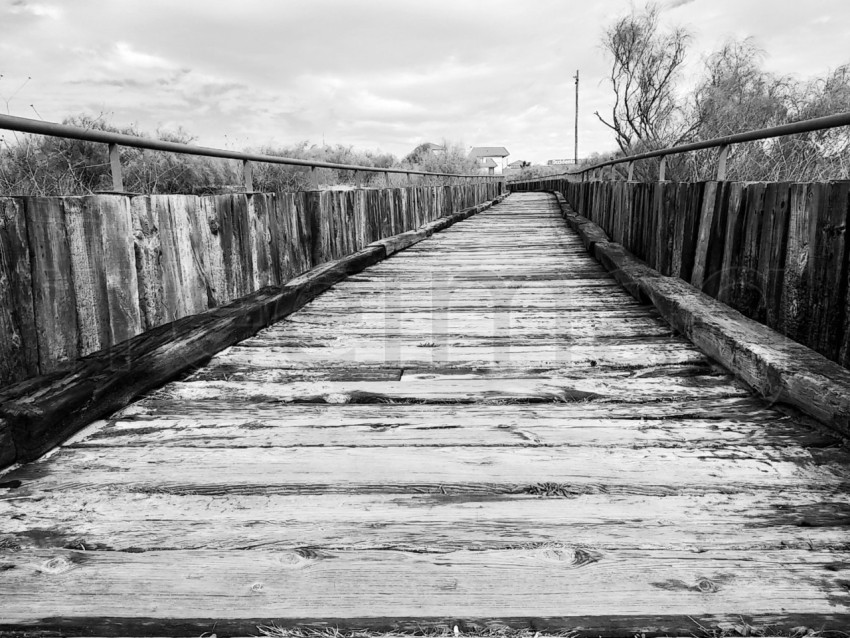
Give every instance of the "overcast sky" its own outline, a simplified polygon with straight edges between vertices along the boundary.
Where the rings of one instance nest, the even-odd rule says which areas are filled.
[[[76,113],[107,113],[115,125],[135,123],[144,130],[182,126],[204,145],[235,149],[308,141],[390,152],[400,157],[424,141],[506,146],[514,159],[537,161],[573,156],[574,70],[581,69],[579,156],[614,149],[613,138],[592,113],[610,111],[612,92],[605,80],[607,60],[599,45],[601,33],[615,18],[645,4],[639,0],[179,0],[0,0],[0,109],[9,114],[55,121]],[[823,74],[850,61],[850,0],[663,0],[663,23],[686,26],[694,35],[689,62],[694,71],[704,56],[728,39],[753,36],[766,53],[765,66],[770,70],[803,78]]]

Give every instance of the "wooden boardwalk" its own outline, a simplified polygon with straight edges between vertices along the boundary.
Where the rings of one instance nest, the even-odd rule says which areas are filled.
[[[494,621],[535,630],[578,629],[587,635],[631,636],[642,631],[685,635],[738,625],[845,629],[850,625],[849,457],[833,438],[805,419],[775,410],[756,398],[619,287],[566,227],[553,196],[515,193],[505,202],[352,277],[278,324],[217,356],[205,367],[86,430],[52,455],[0,478],[0,603],[0,625],[119,635],[251,634],[257,624],[357,627],[405,631],[456,625],[466,633]]]

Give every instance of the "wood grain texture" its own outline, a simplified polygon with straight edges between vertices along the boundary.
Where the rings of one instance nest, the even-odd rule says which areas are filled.
[[[0,198],[0,387],[10,384],[38,373],[39,367],[30,252],[24,204],[20,198]]]
[[[51,372],[79,356],[79,328],[76,299],[72,270],[72,260],[61,198],[31,197],[25,200],[26,223],[32,268],[33,300],[39,362],[39,371],[43,374]]]
[[[848,455],[821,425],[790,408],[772,409],[662,322],[658,310],[624,296],[586,252],[585,243],[641,286],[661,276],[628,261],[598,226],[583,225],[595,238],[583,241],[565,226],[557,199],[544,194],[516,197],[405,249],[348,280],[330,263],[290,282],[288,288],[319,297],[288,318],[216,355],[208,365],[129,405],[79,434],[51,456],[2,477],[17,484],[0,494],[0,593],[4,593],[4,629],[133,634],[247,633],[263,622],[285,627],[396,630],[503,625],[580,631],[585,636],[688,635],[697,623],[715,632],[741,620],[787,630],[801,626],[840,630],[850,617],[847,587]],[[435,194],[425,186],[385,204],[383,224],[405,224]],[[336,242],[354,242],[347,228],[330,226]],[[359,252],[364,260],[384,251],[380,244]]]

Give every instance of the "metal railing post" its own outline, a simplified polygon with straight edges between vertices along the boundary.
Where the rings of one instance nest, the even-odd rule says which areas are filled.
[[[719,181],[726,181],[726,171],[727,161],[730,145],[727,144],[720,147],[718,158],[716,180]]]
[[[124,192],[123,179],[119,153],[119,146],[113,142],[108,145],[108,152],[109,156],[112,181],[112,190],[115,192]]]
[[[246,193],[252,193],[254,190],[253,181],[253,177],[252,162],[249,160],[243,160],[242,164],[243,182]]]
[[[666,170],[667,156],[662,156],[660,161],[659,170],[659,181],[661,182],[666,181]]]

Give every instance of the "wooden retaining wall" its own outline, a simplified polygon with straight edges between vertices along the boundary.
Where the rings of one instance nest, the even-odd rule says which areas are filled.
[[[0,387],[61,368],[64,363],[120,342],[159,325],[218,306],[267,286],[281,284],[317,265],[350,254],[379,239],[414,229],[435,219],[497,197],[502,187],[497,183],[476,183],[467,185],[264,194],[234,194],[210,196],[169,195],[131,196],[102,194],[80,197],[0,197]]]
[[[681,278],[742,313],[811,348],[846,367],[850,367],[850,308],[847,227],[850,216],[850,181],[818,183],[661,182],[651,183],[598,181],[580,182],[552,179],[511,185],[511,190],[544,190],[561,192],[576,212],[596,222],[616,241],[663,274]]]

